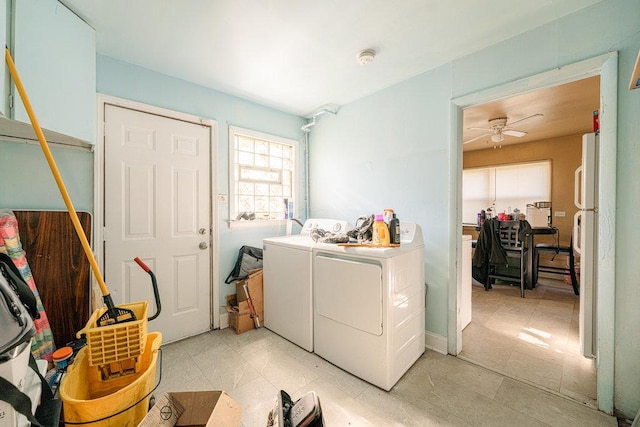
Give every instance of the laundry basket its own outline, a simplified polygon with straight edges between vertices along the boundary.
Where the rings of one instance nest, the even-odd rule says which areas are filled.
[[[148,301],[142,301],[133,303],[121,305],[121,307],[132,310],[138,320],[104,326],[97,326],[98,319],[107,311],[106,307],[96,310],[92,315],[84,328],[77,333],[77,337],[81,338],[84,334],[87,342],[87,357],[89,366],[100,366],[115,362],[119,362],[139,357],[145,350],[148,319]]]
[[[89,349],[85,347],[81,349],[62,380],[59,391],[63,406],[63,414],[65,423],[72,424],[85,424],[94,427],[111,427],[136,426],[147,414],[152,391],[154,389],[157,359],[162,341],[162,336],[160,332],[152,332],[147,335],[145,349],[138,361],[139,369],[134,373],[110,378],[106,380],[102,379],[101,371],[96,367],[90,366],[88,357]]]

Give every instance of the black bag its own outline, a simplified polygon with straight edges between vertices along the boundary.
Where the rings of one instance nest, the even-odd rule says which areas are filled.
[[[39,318],[35,296],[22,277],[19,271],[9,256],[5,254],[0,254],[0,326],[0,363],[6,363],[17,356],[21,350],[30,352],[30,348],[24,348],[35,334],[36,330],[32,319]],[[32,403],[28,395],[19,390],[14,384],[0,376],[0,401],[6,401],[19,413],[25,416],[33,426],[57,426],[61,411],[62,403],[59,399],[54,399],[51,389],[38,370],[35,359],[30,353],[29,365],[38,376],[41,382],[42,391],[40,404],[37,408],[35,416],[31,413]]]
[[[275,402],[275,407],[269,412],[267,423],[267,427],[324,427],[325,425],[319,398],[314,391],[310,391],[297,401],[293,402],[289,394],[281,390]]]
[[[249,271],[262,268],[263,258],[263,249],[244,245],[241,247],[233,270],[228,276],[225,281],[226,285],[235,281],[244,279],[248,277]]]
[[[29,366],[35,373],[38,377],[41,383],[41,399],[35,414],[31,413],[32,402],[28,395],[19,390],[15,385],[4,378],[0,377],[0,400],[9,403],[18,413],[23,415],[28,419],[32,426],[43,427],[58,427],[62,408],[62,400],[54,398],[52,390],[45,379],[40,373],[36,361],[31,353],[29,356]]]
[[[13,279],[12,275],[5,275],[5,266],[4,262],[0,264],[1,275],[0,273],[0,326],[0,360],[7,358],[14,358],[11,354],[19,345],[30,340],[36,333],[35,327],[33,323],[32,316],[28,313],[25,305],[19,297],[19,293],[16,289],[16,284],[12,283]],[[34,299],[35,306],[35,298],[33,294],[26,284],[20,279],[17,283],[17,287],[21,288],[27,297],[29,292]],[[14,267],[13,262],[9,259],[10,265]],[[26,287],[26,292],[22,287]]]
[[[37,303],[35,295],[24,280],[20,272],[13,262],[13,260],[6,254],[0,252],[0,271],[8,283],[14,291],[33,319],[40,319],[40,314],[37,307]]]

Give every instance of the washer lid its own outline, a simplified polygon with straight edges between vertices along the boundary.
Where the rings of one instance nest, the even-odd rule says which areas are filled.
[[[310,236],[311,235],[301,235],[284,236],[265,238],[263,240],[263,245],[269,244],[273,245],[289,247],[298,249],[311,250],[316,244]]]
[[[348,222],[344,220],[329,219],[311,218],[306,220],[299,234],[287,236],[280,236],[265,238],[263,240],[263,244],[273,244],[282,246],[293,247],[300,249],[305,248],[310,250],[316,243],[312,238],[310,234],[312,229],[316,228],[335,233],[346,233],[349,226]]]

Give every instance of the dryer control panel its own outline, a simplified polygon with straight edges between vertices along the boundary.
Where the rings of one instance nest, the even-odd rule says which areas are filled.
[[[348,230],[348,222],[344,220],[311,218],[306,220],[300,234],[310,234],[311,230],[316,229],[322,229],[322,230],[334,233],[346,233]]]

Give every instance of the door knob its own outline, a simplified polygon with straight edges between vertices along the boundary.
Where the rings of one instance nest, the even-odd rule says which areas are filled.
[[[206,242],[202,242],[199,244],[199,248],[202,250],[203,250],[208,248],[208,244]]]
[[[204,228],[200,228],[198,232],[201,236],[202,235],[206,234],[206,229]]]

